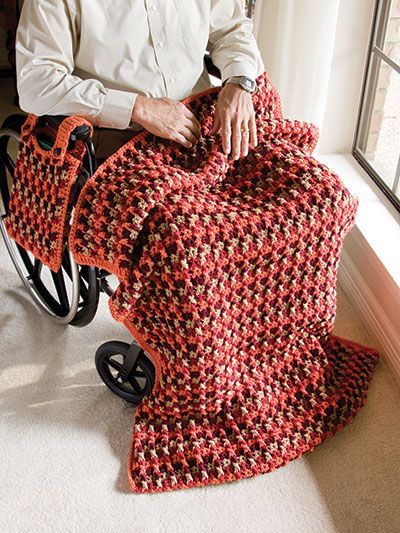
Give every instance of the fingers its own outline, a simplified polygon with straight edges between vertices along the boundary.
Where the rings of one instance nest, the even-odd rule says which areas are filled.
[[[233,123],[232,134],[232,157],[234,160],[238,159],[240,155],[241,143],[241,131],[239,122],[236,119]]]
[[[187,148],[191,148],[195,144],[196,144],[198,140],[197,133],[196,134],[187,126],[183,125],[172,135],[172,139],[178,142]]]
[[[194,135],[195,139],[193,139],[193,143],[197,142],[201,136],[201,124],[197,118],[184,104],[180,102],[182,107],[185,118],[184,125],[185,128],[190,130],[190,132]],[[185,137],[190,138],[186,135],[185,133]]]
[[[182,116],[175,122],[179,123],[174,128],[169,138],[190,149],[201,137],[201,124],[193,113],[181,102],[175,102],[174,104],[178,106],[179,112]]]
[[[225,154],[229,154],[231,150],[231,133],[232,135],[231,123],[229,119],[225,116],[222,118],[221,125],[221,137],[223,149],[225,153]]]
[[[257,130],[255,117],[254,113],[249,123],[250,127],[250,142],[254,148],[255,147],[256,147],[258,143],[257,134]]]
[[[188,148],[190,148],[193,146],[192,141],[191,141],[185,137],[186,136],[179,132],[176,132],[172,135],[171,140],[175,141],[184,146]]]
[[[240,122],[237,117],[231,118],[229,114],[222,114],[221,129],[221,137],[223,148],[225,153],[228,154],[232,151],[232,158],[235,160],[240,157],[244,157],[248,155],[249,147],[249,140],[254,148],[257,144],[257,137],[255,117],[253,114],[248,120]]]
[[[183,126],[179,131],[179,133],[185,137],[191,144],[191,146],[195,144],[198,140],[198,138],[196,134],[194,134],[190,128],[186,126]]]
[[[220,115],[216,112],[215,111],[214,118],[212,129],[210,133],[212,135],[216,135],[220,129],[221,123],[219,116]]]
[[[231,154],[234,160],[247,156],[249,151],[249,145],[256,147],[258,143],[256,121],[253,105],[249,106],[249,102],[230,102],[230,105],[215,110],[213,125],[210,134],[214,135],[220,131],[222,146],[225,154]],[[172,134],[171,139],[190,149],[201,138],[201,124],[191,110],[181,102],[179,112],[184,117],[180,125]]]
[[[201,125],[197,118],[188,107],[181,102],[180,103],[183,108],[183,112],[185,116],[186,117],[195,125],[196,125],[198,130],[201,132]]]
[[[249,131],[248,124],[242,124],[241,131],[241,140],[240,151],[242,156],[245,157],[248,155],[249,141]]]
[[[188,129],[192,134],[195,138],[195,142],[199,140],[201,136],[201,128],[197,120],[196,121],[196,122],[189,119],[186,119],[186,120],[184,124],[185,129]]]
[[[255,112],[251,95],[233,83],[223,88],[219,94],[215,111],[214,122],[211,134],[214,135],[219,130],[221,134],[221,138],[223,149],[227,155],[231,153],[233,159],[237,160],[240,156],[245,157],[248,155],[250,143],[254,147],[258,145]]]

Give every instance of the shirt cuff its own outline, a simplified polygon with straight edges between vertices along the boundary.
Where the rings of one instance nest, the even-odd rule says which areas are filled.
[[[255,80],[258,76],[264,72],[265,68],[263,61],[260,55],[257,56],[256,64],[252,63],[248,61],[237,58],[224,67],[221,72],[221,81],[222,83],[229,78],[235,76],[245,76]]]
[[[97,120],[97,125],[100,127],[106,127],[118,129],[124,129],[128,128],[131,118],[132,112],[138,93],[129,92],[105,88],[106,92],[103,106]]]

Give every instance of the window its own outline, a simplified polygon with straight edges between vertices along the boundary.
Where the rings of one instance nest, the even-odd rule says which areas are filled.
[[[400,212],[400,0],[377,0],[376,5],[374,25],[371,41],[357,129],[353,151],[356,158]]]

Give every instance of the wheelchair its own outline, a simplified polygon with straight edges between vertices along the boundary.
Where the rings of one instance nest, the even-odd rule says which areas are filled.
[[[54,322],[82,327],[90,323],[96,314],[101,293],[111,296],[114,291],[110,278],[111,274],[103,269],[80,265],[76,263],[66,244],[64,248],[61,267],[57,272],[53,271],[12,239],[8,234],[3,220],[7,214],[21,129],[27,115],[15,114],[6,118],[0,130],[0,229],[9,255],[18,275],[38,308]],[[152,361],[135,341],[130,344],[117,341],[110,341],[101,345],[96,352],[95,363],[99,375],[110,390],[128,402],[138,405],[146,395],[150,394],[154,384],[155,370]],[[86,126],[77,126],[70,136],[69,149],[79,139],[85,144],[86,151],[80,172],[71,191],[73,207],[76,203],[81,189],[86,181],[94,172],[98,165],[90,133],[90,128]],[[50,149],[55,139],[59,125],[65,117],[61,116],[41,116],[33,133],[43,149]]]
[[[89,324],[95,316],[101,293],[111,297],[115,289],[112,282],[113,275],[101,268],[80,265],[76,263],[66,243],[63,253],[61,266],[58,271],[54,272],[16,242],[9,236],[4,223],[7,214],[21,130],[26,118],[26,114],[13,114],[5,119],[0,130],[0,229],[9,255],[18,275],[38,308],[53,321],[60,324],[82,327]],[[128,402],[137,405],[153,390],[155,378],[155,368],[151,359],[135,340],[130,344],[117,341],[110,341],[103,344],[96,350],[95,363],[98,374],[108,388],[114,393]],[[81,190],[86,181],[103,161],[97,161],[89,126],[82,125],[76,127],[69,138],[69,148],[73,148],[75,142],[81,139],[86,149],[80,172],[75,181],[71,194],[72,208],[75,206]],[[45,115],[39,118],[33,132],[40,146],[48,150],[53,146],[59,126],[66,117]],[[206,53],[204,60],[208,72],[218,80],[222,77],[220,71],[212,62],[210,55]]]

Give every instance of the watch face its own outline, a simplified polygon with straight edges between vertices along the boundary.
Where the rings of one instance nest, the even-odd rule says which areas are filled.
[[[254,92],[256,87],[256,83],[255,81],[248,78],[244,78],[243,83],[244,88],[250,92]]]

